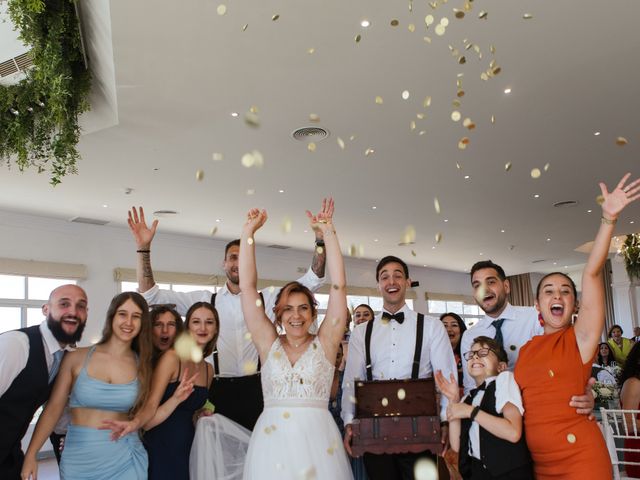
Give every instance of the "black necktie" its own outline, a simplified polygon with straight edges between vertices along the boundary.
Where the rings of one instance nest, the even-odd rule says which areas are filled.
[[[492,322],[491,325],[495,328],[496,332],[494,338],[498,344],[502,347],[504,347],[503,339],[503,335],[501,329],[502,325],[505,320],[506,319],[501,318]]]
[[[485,391],[486,389],[486,382],[484,382],[476,388],[471,390],[470,389],[469,398],[472,401],[475,397],[479,391]]]
[[[399,312],[393,315],[388,313],[389,312],[383,312],[382,317],[383,320],[389,321],[394,320],[398,322],[400,324],[402,324],[404,320],[404,312]]]

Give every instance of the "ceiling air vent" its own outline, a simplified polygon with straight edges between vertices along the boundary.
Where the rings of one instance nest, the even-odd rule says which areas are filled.
[[[572,207],[578,205],[578,201],[572,200],[568,200],[566,201],[562,201],[554,203],[553,206],[557,208],[561,208]]]
[[[547,261],[547,259],[536,259],[538,260],[533,260],[531,263],[533,264],[542,263]]]
[[[329,136],[329,131],[325,129],[318,127],[302,127],[292,132],[292,137],[297,140],[302,141],[309,141],[314,142],[322,140]]]
[[[287,246],[275,244],[271,244],[273,245],[268,245],[268,249],[269,248],[284,250],[288,249],[291,247]]]
[[[173,216],[178,214],[178,212],[173,210],[158,210],[153,212],[154,217],[161,217],[161,218]]]
[[[107,224],[110,222],[108,221],[84,217],[77,216],[72,218],[69,221],[73,223],[80,223],[85,224],[98,225],[102,226]]]
[[[28,52],[0,63],[0,77],[7,77],[14,74],[25,70],[34,64],[33,62]]]

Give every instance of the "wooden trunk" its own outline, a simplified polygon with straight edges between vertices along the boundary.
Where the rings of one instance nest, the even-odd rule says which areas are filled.
[[[440,421],[434,381],[430,378],[413,380],[359,381],[355,383],[356,417],[352,425],[352,450],[355,456],[360,456],[366,452],[377,454],[416,453],[428,450],[435,454],[440,454],[442,449],[440,441]]]

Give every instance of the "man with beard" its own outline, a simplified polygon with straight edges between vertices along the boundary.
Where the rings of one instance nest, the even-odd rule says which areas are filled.
[[[24,456],[21,447],[21,441],[35,412],[48,398],[65,351],[71,350],[80,339],[87,320],[87,295],[83,289],[75,285],[63,285],[53,290],[47,303],[41,309],[46,318],[40,325],[3,333],[0,338],[0,478],[10,480],[19,479]]]
[[[138,257],[137,268],[138,290],[149,304],[173,304],[180,315],[185,315],[189,307],[196,302],[204,301],[212,303],[218,313],[220,321],[220,330],[216,348],[206,360],[213,364],[215,376],[210,388],[209,397],[217,412],[252,430],[263,409],[263,399],[260,381],[258,354],[247,329],[241,307],[238,268],[238,259],[240,240],[233,240],[226,245],[224,260],[222,266],[227,278],[225,285],[215,294],[205,290],[184,293],[159,289],[154,279],[150,259],[150,248],[159,221],[154,221],[150,227],[146,224],[143,208],[129,210],[128,224],[136,242]],[[316,245],[311,267],[298,281],[314,292],[323,284],[325,265],[324,243],[321,230],[313,227],[315,216],[307,212],[316,236]],[[261,292],[261,305],[270,319],[274,320],[273,308],[280,288],[269,287]],[[333,207],[324,201],[323,210],[329,207],[333,215]]]
[[[520,349],[534,336],[543,334],[544,330],[540,322],[537,310],[532,306],[513,306],[507,300],[507,296],[510,292],[510,284],[502,267],[489,260],[477,262],[472,266],[470,274],[475,301],[486,314],[474,326],[464,332],[461,341],[461,355],[463,356],[470,350],[475,338],[482,336],[493,338],[504,347],[508,357],[508,369],[512,371],[518,358]],[[569,405],[577,409],[577,413],[590,415],[594,405],[594,399],[591,389],[593,379],[586,386],[584,395],[576,395],[572,397]],[[465,394],[476,387],[475,381],[464,366],[463,371]]]

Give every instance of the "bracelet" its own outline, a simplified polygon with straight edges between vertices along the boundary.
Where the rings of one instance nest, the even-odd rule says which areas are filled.
[[[604,216],[601,216],[601,223],[604,224],[610,225],[614,225],[617,223],[617,219],[609,219]]]
[[[318,247],[324,247],[325,245],[325,243],[323,239],[318,239],[315,241],[315,245]]]
[[[150,253],[150,249],[140,249],[135,252],[139,253]]]
[[[470,421],[474,421],[475,417],[476,417],[480,410],[480,406],[475,406],[472,411],[469,417]]]

